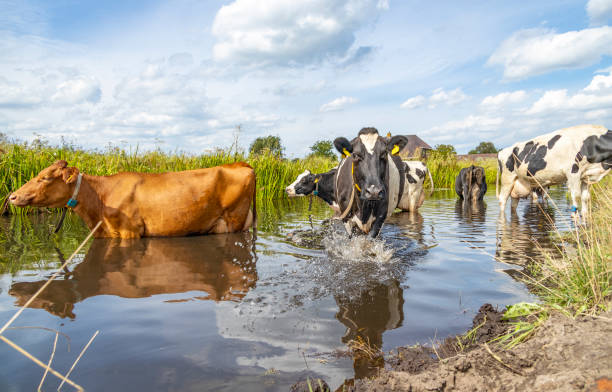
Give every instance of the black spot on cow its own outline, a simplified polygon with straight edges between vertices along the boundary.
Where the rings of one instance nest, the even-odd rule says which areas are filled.
[[[423,178],[424,178],[426,174],[425,171],[421,170],[417,168],[415,170],[417,176],[422,179]]]
[[[546,155],[547,151],[547,146],[542,145],[536,148],[532,149],[531,153],[527,156],[525,160],[528,164],[527,172],[527,176],[533,176],[539,171],[547,167],[546,161],[544,159]]]
[[[585,139],[579,152],[586,157],[589,163],[602,163],[603,168],[606,170],[612,168],[612,131],[608,130],[605,134],[598,136],[594,135],[590,136]]]
[[[532,141],[528,141],[525,145],[522,151],[519,153],[517,155],[519,162],[519,166],[527,159],[525,158],[534,152],[538,145]]]
[[[571,171],[571,173],[577,173],[579,169],[579,167],[575,162],[572,166]]]
[[[502,168],[502,164],[501,160],[498,159],[498,170],[501,174]]]
[[[515,167],[515,163],[516,157],[518,153],[518,147],[514,147],[516,148],[513,148],[512,153],[508,158],[506,162],[506,166],[509,171],[512,172],[513,172]]]
[[[553,147],[556,143],[561,137],[561,135],[557,135],[555,136],[549,140],[547,144],[548,148],[548,149],[552,149]]]
[[[418,183],[417,182],[417,180],[413,178],[410,174],[406,174],[406,177],[409,183],[414,184]]]

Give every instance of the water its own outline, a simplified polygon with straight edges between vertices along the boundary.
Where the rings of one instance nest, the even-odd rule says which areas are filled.
[[[537,301],[515,277],[527,258],[539,259],[534,239],[546,249],[552,249],[548,234],[555,224],[563,229],[569,214],[564,188],[551,192],[560,212],[551,207],[542,209],[528,201],[521,201],[517,213],[501,221],[493,190],[488,192],[484,202],[465,211],[449,192],[436,192],[416,214],[398,213],[389,219],[375,243],[361,238],[349,238],[322,229],[322,221],[332,215],[325,203],[313,202],[311,231],[307,199],[283,200],[265,205],[260,212],[260,228],[256,241],[251,234],[241,234],[134,240],[93,240],[61,277],[54,281],[14,323],[15,327],[32,326],[56,329],[71,339],[60,336],[52,367],[65,373],[95,331],[101,331],[74,370],[71,379],[92,391],[172,390],[177,391],[287,391],[292,383],[307,376],[322,376],[334,389],[349,379],[375,375],[377,364],[345,354],[350,341],[364,341],[388,351],[400,345],[427,344],[467,330],[477,309],[486,301],[500,307],[521,301]],[[88,233],[78,218],[70,215],[60,236],[49,235],[57,216],[37,215],[26,219],[4,218],[0,221],[0,323],[4,323],[35,292]],[[29,391],[37,388],[44,371],[5,344],[0,343],[0,391]],[[56,334],[45,329],[10,329],[4,334],[46,363]],[[44,389],[49,390],[60,384],[49,374]]]

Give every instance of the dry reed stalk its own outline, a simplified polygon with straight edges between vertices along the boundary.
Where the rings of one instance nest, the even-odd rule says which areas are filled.
[[[28,352],[9,339],[2,335],[0,335],[0,339],[29,359],[41,367],[49,370],[52,374],[66,382],[74,387],[79,391],[84,391],[83,387],[82,387],[71,380],[67,378],[52,368],[46,365],[38,359]]]
[[[79,246],[73,253],[62,265],[28,301],[20,308],[10,320],[6,322],[0,330],[0,336],[19,316],[36,298],[63,270],[74,257],[81,249],[85,244],[93,235],[95,231],[99,228],[103,221],[100,221],[90,232],[89,234],[82,242]]]
[[[49,369],[53,360],[55,354],[59,333],[56,333],[55,336],[52,352],[50,356],[49,362],[47,363],[47,367],[39,384],[38,388],[38,392],[41,392],[41,389],[48,372]]]
[[[98,334],[100,330],[97,330],[90,339],[81,352],[75,361],[66,375],[66,377],[70,377],[69,376],[73,370],[80,359],[93,341]],[[63,385],[65,380],[63,380],[61,384],[59,386],[57,390],[60,391],[60,390]]]

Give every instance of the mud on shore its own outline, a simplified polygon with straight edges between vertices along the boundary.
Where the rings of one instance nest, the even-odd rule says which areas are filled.
[[[354,391],[612,391],[612,311],[607,312],[598,317],[581,317],[574,319],[555,313],[539,328],[531,339],[511,349],[504,350],[495,343],[486,343],[503,334],[512,326],[502,319],[502,313],[487,304],[482,306],[473,321],[473,327],[480,326],[470,338],[458,345],[456,337],[448,338],[435,348],[420,346],[398,348],[395,353],[386,359],[386,368],[381,370],[378,376],[372,379],[356,380],[354,386],[345,389]]]

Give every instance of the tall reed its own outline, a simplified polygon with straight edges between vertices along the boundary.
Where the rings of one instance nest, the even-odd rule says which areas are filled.
[[[221,150],[206,154],[193,155],[180,152],[168,153],[158,150],[146,152],[140,152],[136,149],[129,151],[113,147],[100,151],[87,151],[71,146],[54,147],[46,145],[7,144],[2,146],[3,152],[0,156],[0,196],[3,200],[10,192],[17,189],[43,169],[58,159],[64,159],[72,166],[78,167],[82,172],[93,175],[109,175],[124,171],[155,173],[205,168],[240,161],[247,161],[254,169],[257,176],[258,198],[277,198],[283,195],[284,188],[288,185],[304,170],[309,169],[313,172],[325,172],[337,164],[335,160],[322,157],[312,157],[294,160],[287,160],[268,153],[247,158],[244,154],[234,154]],[[27,212],[27,209],[17,209],[10,207],[12,212]]]

